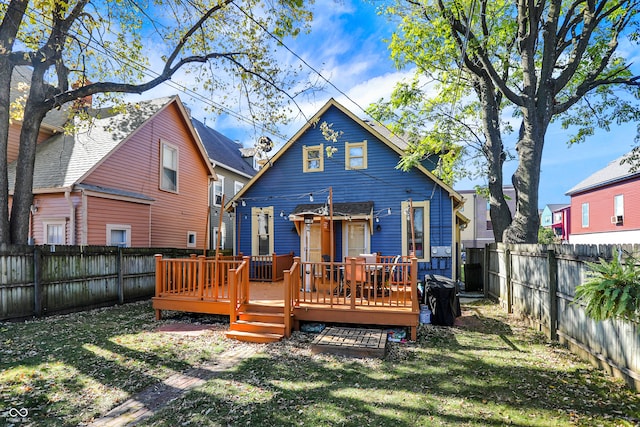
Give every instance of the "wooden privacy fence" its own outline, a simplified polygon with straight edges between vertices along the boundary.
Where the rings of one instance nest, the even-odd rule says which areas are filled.
[[[574,302],[576,287],[587,279],[588,267],[586,261],[596,262],[601,258],[610,260],[622,250],[637,256],[640,252],[640,245],[517,245],[493,244],[487,246],[483,265],[484,273],[485,295],[497,299],[507,311],[522,315],[537,329],[546,333],[549,338],[567,345],[571,350],[614,375],[624,378],[635,390],[640,390],[640,326],[638,322],[615,320],[597,322],[587,317],[583,305]]]
[[[80,246],[46,246],[18,246],[0,251],[0,320],[23,318],[84,309],[99,306],[125,302],[153,296],[155,288],[155,254],[161,253],[168,257],[183,257],[198,251],[160,248],[131,248]]]

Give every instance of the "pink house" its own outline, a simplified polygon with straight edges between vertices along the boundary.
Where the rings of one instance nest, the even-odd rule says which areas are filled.
[[[566,194],[571,196],[571,229],[569,242],[573,244],[615,244],[640,243],[640,172],[632,170],[631,165],[621,162],[626,156],[622,156],[584,180],[570,190]]]
[[[73,245],[111,245],[141,247],[208,248],[208,190],[210,181],[216,178],[205,150],[180,99],[174,96],[128,105],[125,112],[117,113],[108,110],[94,111],[96,120],[90,124],[79,122],[77,130],[72,136],[56,131],[60,128],[46,125],[41,129],[42,137],[37,149],[33,188],[34,199],[31,211],[30,241],[34,244]],[[10,191],[14,187],[17,149],[10,147],[9,183]],[[12,131],[10,145],[17,144],[17,128]]]

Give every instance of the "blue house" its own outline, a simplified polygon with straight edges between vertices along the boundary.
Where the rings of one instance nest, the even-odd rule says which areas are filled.
[[[347,257],[376,253],[384,256],[409,255],[413,253],[418,260],[419,278],[429,273],[451,277],[456,268],[459,237],[458,210],[462,204],[462,197],[423,166],[418,166],[406,172],[396,168],[407,144],[381,126],[362,120],[332,98],[290,139],[234,197],[227,205],[227,209],[235,211],[235,227],[238,238],[238,252],[251,256],[293,253],[304,261],[318,262],[331,260],[341,262]],[[339,134],[336,141],[327,140],[323,135],[323,123]]]

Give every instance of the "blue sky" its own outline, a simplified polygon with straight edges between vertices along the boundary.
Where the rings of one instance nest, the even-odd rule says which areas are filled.
[[[314,6],[314,20],[310,34],[304,34],[293,40],[286,41],[287,46],[330,81],[338,90],[330,86],[300,104],[306,116],[310,117],[332,96],[360,117],[366,117],[362,109],[381,98],[388,97],[395,83],[411,75],[411,70],[396,70],[389,57],[387,46],[383,40],[390,35],[394,27],[387,19],[376,14],[375,5],[368,2],[349,0],[318,0]],[[569,197],[565,196],[565,192],[584,179],[631,149],[636,133],[636,123],[613,128],[611,132],[599,131],[586,142],[575,146],[567,146],[568,132],[553,126],[548,130],[543,157],[539,197],[539,207],[554,203],[569,203]],[[230,117],[213,117],[186,94],[180,93],[180,97],[192,109],[194,117],[202,121],[206,117],[206,123],[232,139],[240,141],[247,148],[260,136],[255,130]],[[304,124],[301,118],[281,130],[280,134],[290,137]],[[472,189],[475,184],[483,185],[483,180],[473,181],[465,180],[453,185],[456,190]],[[149,97],[177,93],[174,88],[164,87],[144,96]],[[509,184],[511,175],[517,165],[512,162],[505,166],[505,184]],[[280,146],[286,141],[275,139],[276,147]],[[639,53],[630,50],[635,56]]]

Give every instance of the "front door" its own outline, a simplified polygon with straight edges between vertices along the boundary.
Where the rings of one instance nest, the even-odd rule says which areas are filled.
[[[367,221],[349,221],[344,223],[343,236],[343,252],[346,257],[356,257],[362,254],[370,252],[369,225]]]
[[[312,276],[313,272],[312,267],[309,263],[318,263],[322,261],[321,244],[322,240],[321,223],[303,224],[303,231],[301,237],[301,259],[305,264],[304,278],[305,290],[309,291],[311,290]]]

